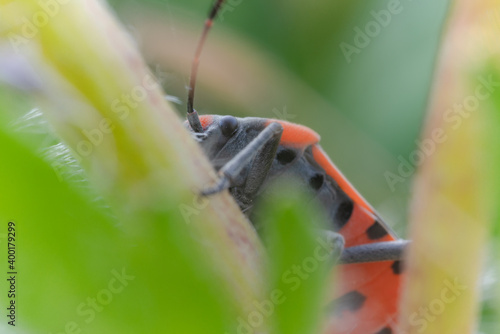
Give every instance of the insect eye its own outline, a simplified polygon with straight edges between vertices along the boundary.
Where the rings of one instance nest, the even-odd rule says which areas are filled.
[[[238,120],[235,117],[231,116],[224,116],[220,121],[220,127],[223,135],[227,137],[229,137],[233,135],[238,128],[239,124]]]

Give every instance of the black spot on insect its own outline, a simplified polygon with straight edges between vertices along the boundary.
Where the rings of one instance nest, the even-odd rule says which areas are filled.
[[[373,240],[375,239],[379,239],[387,235],[388,233],[386,229],[377,221],[375,221],[366,231],[367,234],[369,238]]]
[[[391,328],[387,327],[386,327],[381,330],[375,333],[376,334],[392,334],[393,332]]]
[[[340,204],[335,215],[335,224],[338,229],[342,228],[349,220],[352,214],[354,207],[353,202],[350,200],[346,200]]]
[[[324,176],[321,174],[316,174],[309,179],[309,184],[314,190],[318,190],[319,189],[323,186],[324,182]]]
[[[367,297],[357,291],[351,291],[336,299],[330,304],[329,309],[334,311],[335,315],[339,315],[345,311],[355,312],[361,309]]]
[[[403,263],[399,260],[395,261],[394,261],[391,267],[393,271],[394,274],[398,275],[402,273],[404,269]]]
[[[276,157],[279,163],[283,165],[289,164],[290,163],[295,159],[297,154],[296,153],[294,150],[290,149],[283,149],[278,152]]]

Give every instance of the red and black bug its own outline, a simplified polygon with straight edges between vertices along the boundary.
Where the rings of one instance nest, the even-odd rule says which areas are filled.
[[[380,217],[347,180],[319,146],[320,136],[308,127],[279,120],[259,118],[238,118],[231,116],[207,115],[199,116],[193,107],[196,78],[200,55],[208,32],[224,0],[217,0],[211,10],[198,45],[192,67],[187,108],[188,127],[221,177],[215,185],[203,191],[204,196],[228,189],[242,210],[247,214],[251,211],[255,199],[271,181],[283,177],[292,177],[302,183],[324,207],[330,219],[330,230],[339,242],[341,254],[338,273],[338,285],[332,303],[328,333],[375,334],[387,334],[395,332],[398,297],[402,271],[401,254],[406,242],[398,240]]]

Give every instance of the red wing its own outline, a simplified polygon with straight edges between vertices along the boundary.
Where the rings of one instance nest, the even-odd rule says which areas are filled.
[[[265,123],[266,127],[270,122],[276,122],[280,123],[283,127],[283,131],[280,142],[280,145],[295,147],[306,147],[310,145],[318,143],[320,139],[320,137],[316,132],[305,126],[284,121],[280,120],[270,119]]]
[[[371,263],[340,265],[337,271],[336,290],[331,296],[334,300],[335,312],[330,319],[327,334],[390,334],[395,332],[401,275],[401,266],[398,260]],[[347,247],[377,242],[395,240],[395,236],[367,202],[354,188],[347,180],[318,145],[313,145],[312,150],[315,161],[338,183],[340,187],[354,202],[354,208],[349,220],[339,231],[345,239]]]

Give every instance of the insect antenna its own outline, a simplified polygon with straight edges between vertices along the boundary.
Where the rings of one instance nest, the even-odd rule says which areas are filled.
[[[191,127],[195,132],[202,133],[203,129],[197,113],[194,109],[193,105],[194,101],[194,96],[196,81],[198,67],[202,50],[208,33],[213,24],[213,22],[222,5],[225,0],[216,0],[211,9],[208,17],[205,22],[204,28],[196,49],[194,58],[192,64],[189,87],[188,90],[187,113],[187,118],[189,123]]]

